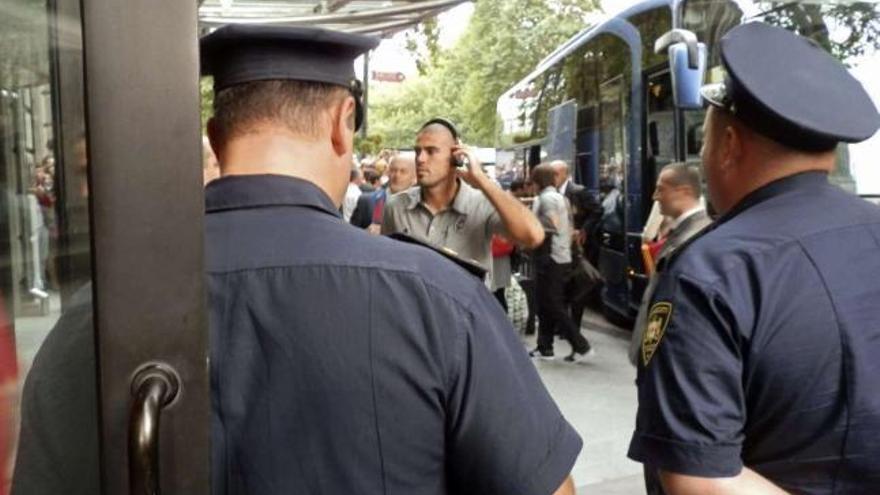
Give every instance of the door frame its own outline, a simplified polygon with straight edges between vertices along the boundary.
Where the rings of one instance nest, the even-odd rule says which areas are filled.
[[[207,319],[203,261],[203,192],[201,171],[197,2],[174,0],[128,0],[123,3],[82,1],[86,121],[88,141],[93,285],[99,388],[102,493],[129,493],[128,424],[132,400],[131,381],[137,369],[145,363],[161,361],[175,368],[181,379],[180,394],[161,412],[159,456],[160,487],[164,493],[208,494],[210,474],[210,402]]]

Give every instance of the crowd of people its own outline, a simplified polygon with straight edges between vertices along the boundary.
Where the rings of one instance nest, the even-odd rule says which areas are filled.
[[[468,262],[483,269],[486,283],[504,309],[508,311],[505,289],[511,286],[515,267],[520,287],[527,291],[528,336],[538,331],[538,343],[532,357],[553,358],[553,337],[560,336],[572,345],[572,352],[565,359],[571,363],[593,351],[580,331],[586,305],[602,283],[594,264],[585,258],[588,236],[591,244],[598,242],[587,233],[593,232],[603,213],[599,199],[581,185],[572,182],[568,163],[558,160],[535,167],[526,178],[518,177],[507,192],[489,177],[467,147],[461,146],[456,127],[446,119],[433,119],[417,131],[415,152],[384,149],[378,157],[364,159],[352,168],[341,211],[344,220],[375,235],[407,235],[426,243],[459,262]],[[457,155],[467,157],[468,169],[452,163]]]

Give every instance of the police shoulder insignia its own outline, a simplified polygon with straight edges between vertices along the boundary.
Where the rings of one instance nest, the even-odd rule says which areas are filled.
[[[647,327],[644,333],[641,348],[642,361],[644,366],[647,366],[650,360],[656,351],[664,334],[672,313],[673,305],[668,302],[657,302],[651,306],[648,314],[647,323]]]

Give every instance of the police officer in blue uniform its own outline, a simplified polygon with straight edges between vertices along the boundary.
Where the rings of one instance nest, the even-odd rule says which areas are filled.
[[[702,89],[709,107],[704,126],[703,164],[711,202],[722,216],[661,268],[662,277],[650,307],[637,378],[639,409],[628,456],[658,471],[667,494],[729,493],[880,494],[880,209],[827,182],[839,142],[859,142],[872,136],[880,125],[877,109],[862,87],[841,64],[810,41],[784,30],[756,22],[734,28],[721,40],[721,55],[726,73],[725,83]]]
[[[219,29],[202,40],[203,72],[214,76],[215,114],[207,129],[223,175],[207,187],[206,245],[210,310],[213,432],[213,492],[223,494],[394,494],[509,493],[542,495],[573,493],[569,472],[582,446],[580,438],[554,404],[501,309],[479,278],[423,247],[371,235],[344,222],[337,211],[348,182],[354,136],[361,116],[359,84],[353,73],[353,58],[377,46],[377,39],[310,28],[234,25]]]

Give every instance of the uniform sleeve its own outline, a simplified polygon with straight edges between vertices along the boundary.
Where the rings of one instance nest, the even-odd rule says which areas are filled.
[[[632,438],[628,455],[633,459],[662,470],[703,477],[725,477],[737,475],[742,469],[741,452],[746,415],[742,378],[741,344],[733,312],[722,293],[679,274],[661,279],[647,315],[647,324],[639,351],[638,392],[639,403],[636,430]]]
[[[525,495],[547,495],[553,493],[569,474],[582,446],[581,438],[564,418],[542,383],[535,368],[498,303],[482,286],[477,299],[471,307],[469,325],[462,333],[455,357],[455,367],[448,397],[449,470],[455,493],[499,493]]]
[[[12,495],[60,493],[82,495],[99,493],[98,435],[94,339],[90,305],[79,305],[75,295],[70,309],[62,315],[38,352],[24,386],[20,436],[13,478]]]

